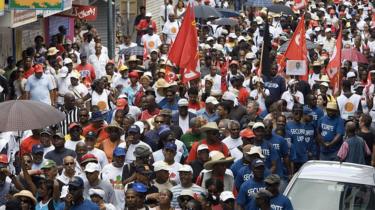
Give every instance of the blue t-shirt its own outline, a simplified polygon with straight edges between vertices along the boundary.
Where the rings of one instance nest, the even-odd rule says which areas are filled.
[[[273,147],[272,148],[272,144],[267,141],[263,140],[262,144],[260,145],[254,145],[256,146],[260,146],[262,151],[262,153],[265,157],[264,156],[264,161],[266,168],[271,168],[272,164],[272,161],[276,161],[277,162],[278,157],[277,153]]]
[[[243,158],[240,159],[236,161],[231,165],[230,169],[232,172],[235,179],[240,169],[244,166],[246,166],[243,162]]]
[[[236,177],[235,178],[235,183],[236,189],[240,189],[241,185],[245,182],[253,178],[253,173],[250,166],[249,165],[245,165],[247,166],[244,166],[240,169],[239,170]],[[271,175],[271,171],[267,168],[265,168],[264,174],[264,178],[270,175]]]
[[[318,124],[318,121],[324,116],[324,112],[321,108],[317,107],[312,108],[310,107],[312,111],[313,123],[315,127],[316,128]]]
[[[255,202],[255,194],[260,191],[258,190],[265,189],[265,184],[263,180],[261,182],[257,182],[253,179],[250,179],[241,185],[238,195],[236,200],[238,205],[239,205],[243,208],[246,208],[247,206],[251,206],[251,202]]]
[[[273,210],[293,210],[293,207],[289,199],[285,196],[281,194],[279,194],[275,197],[271,198],[270,202],[271,208]],[[255,202],[251,202],[251,204],[245,209],[250,210],[258,210],[259,208],[257,207]]]
[[[162,109],[168,109],[172,111],[177,111],[178,109],[178,105],[177,103],[179,99],[180,98],[176,97],[175,102],[175,103],[170,104],[169,102],[168,104],[168,99],[166,98],[162,99],[158,104],[158,106]]]
[[[99,208],[96,204],[91,201],[87,200],[84,200],[82,203],[77,206],[73,206],[73,207],[69,209],[72,210],[99,210]],[[58,206],[57,210],[64,210],[65,207],[65,203],[64,202],[62,203]]]
[[[315,138],[316,138],[315,131],[315,126],[312,124],[315,122],[305,123],[305,140],[308,145],[308,152],[312,153],[315,157],[317,153],[317,150]]]
[[[265,88],[269,89],[271,101],[272,103],[277,101],[281,98],[282,94],[286,91],[286,83],[284,78],[278,75],[272,78],[268,77],[266,77],[264,78],[265,84],[264,82]]]
[[[48,205],[41,206],[40,203],[41,202],[38,202],[35,207],[35,210],[49,210],[49,205],[52,205],[48,203]],[[49,202],[53,202],[53,204],[52,204],[55,209],[57,209],[60,204],[60,202],[56,202],[51,199]]]
[[[266,139],[266,142],[270,143],[272,146],[272,147],[276,153],[277,156],[276,161],[277,165],[276,173],[281,177],[285,176],[284,175],[283,170],[283,165],[282,158],[289,155],[289,149],[287,141],[282,138],[282,137],[278,135],[272,134],[271,138],[270,139]]]
[[[328,117],[330,116],[325,115],[319,120],[318,125],[318,131],[321,135],[323,137],[323,141],[326,142],[331,142],[337,134],[341,134],[341,138],[344,134],[344,121],[341,117],[337,116],[333,118]],[[324,147],[321,146],[320,151],[323,153],[330,153],[337,152],[341,146],[342,142],[328,148]]]
[[[298,123],[294,121],[288,121],[286,125],[286,138],[295,148],[296,152],[296,156],[294,162],[299,163],[303,163],[307,162],[308,158],[307,149],[308,148],[307,144],[305,140],[305,132],[306,132],[304,123]]]

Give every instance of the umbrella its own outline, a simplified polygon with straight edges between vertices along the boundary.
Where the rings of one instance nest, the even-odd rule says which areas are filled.
[[[267,8],[269,12],[280,13],[286,14],[288,15],[292,15],[294,14],[291,8],[287,6],[279,4],[273,4],[267,7]]]
[[[272,5],[272,1],[270,0],[247,0],[247,2],[245,2],[246,7],[247,6],[254,7],[268,7]]]
[[[343,60],[348,60],[354,62],[363,63],[367,64],[368,62],[367,58],[361,53],[356,49],[354,48],[344,48],[346,49],[342,49],[342,53],[341,58]]]
[[[234,26],[238,24],[238,20],[229,18],[219,18],[221,19],[217,19],[213,21],[214,24],[224,26]]]
[[[227,17],[225,18],[235,17],[239,17],[240,15],[240,13],[231,9],[217,8],[216,9],[221,15],[221,17]]]
[[[26,130],[43,128],[48,126],[56,124],[65,119],[65,114],[62,112],[47,104],[41,102],[29,100],[13,100],[0,103],[0,132],[9,131],[24,131]]]
[[[283,52],[282,53],[286,51],[288,46],[290,42],[290,40],[286,42],[280,46],[279,51],[279,52]],[[308,50],[316,48],[316,44],[315,44],[309,40],[306,40],[306,46]]]
[[[119,52],[120,56],[122,54],[130,56],[130,55],[143,56],[144,50],[144,48],[139,46],[134,46],[136,47],[132,47],[125,49],[124,49]]]
[[[197,18],[206,19],[212,17],[218,18],[222,16],[221,15],[215,8],[208,6],[204,5],[200,5],[198,6],[194,6],[194,11],[196,19]]]

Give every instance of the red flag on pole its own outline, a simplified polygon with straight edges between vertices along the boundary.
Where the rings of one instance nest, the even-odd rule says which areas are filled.
[[[304,16],[303,14],[299,22],[295,31],[294,32],[287,49],[284,55],[284,58],[291,60],[299,60],[303,61],[307,63],[308,59],[307,58],[306,36],[305,29],[305,23]],[[305,68],[306,74],[300,78],[303,80],[307,81],[308,77],[308,70],[306,69]],[[308,66],[306,63],[306,67]]]
[[[330,79],[330,83],[333,88],[334,86],[333,93],[336,94],[340,91],[340,77],[341,77],[340,73],[341,63],[342,43],[342,26],[340,26],[340,29],[335,48],[328,64],[326,68],[327,74]]]
[[[189,3],[186,10],[185,15],[178,33],[168,55],[169,60],[173,62],[174,64],[182,69],[181,73],[181,77],[183,83],[187,83],[189,81],[200,77],[200,73],[196,70],[198,63],[199,59],[198,52],[198,41],[194,10],[192,3]]]

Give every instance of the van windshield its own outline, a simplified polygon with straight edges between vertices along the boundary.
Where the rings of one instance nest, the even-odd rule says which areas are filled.
[[[297,179],[288,194],[288,196],[292,203],[295,210],[366,210],[375,210],[375,186],[371,186],[331,181],[304,179]]]

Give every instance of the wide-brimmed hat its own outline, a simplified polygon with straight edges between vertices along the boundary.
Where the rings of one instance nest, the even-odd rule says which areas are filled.
[[[333,110],[337,111],[338,110],[337,103],[332,102],[328,102],[327,105],[326,109]]]
[[[137,55],[131,55],[127,61],[126,60],[127,63],[132,62],[137,62],[140,60],[135,56]]]
[[[208,170],[212,170],[214,165],[217,164],[222,164],[229,163],[234,161],[234,158],[232,157],[225,157],[224,154],[218,151],[212,151],[209,153],[210,159],[210,160],[204,164],[204,168]]]
[[[329,83],[330,81],[329,77],[326,75],[322,75],[320,79],[317,81],[321,82],[325,82]]]
[[[47,52],[47,56],[50,56],[55,55],[60,51],[55,47],[50,47]]]
[[[219,129],[216,122],[208,122],[208,123],[204,125],[200,128],[201,132],[203,132],[211,130],[219,131]]]
[[[258,154],[260,158],[264,158],[264,155],[262,154],[262,150],[260,146],[253,146],[251,147],[249,152],[246,152],[246,154],[251,155]]]
[[[172,85],[168,83],[165,79],[161,78],[157,80],[155,84],[155,88],[158,89],[163,88],[167,88],[171,86]]]
[[[37,200],[36,199],[30,191],[26,190],[23,190],[18,193],[14,194],[14,197],[26,197],[31,199],[34,204],[36,204]]]

